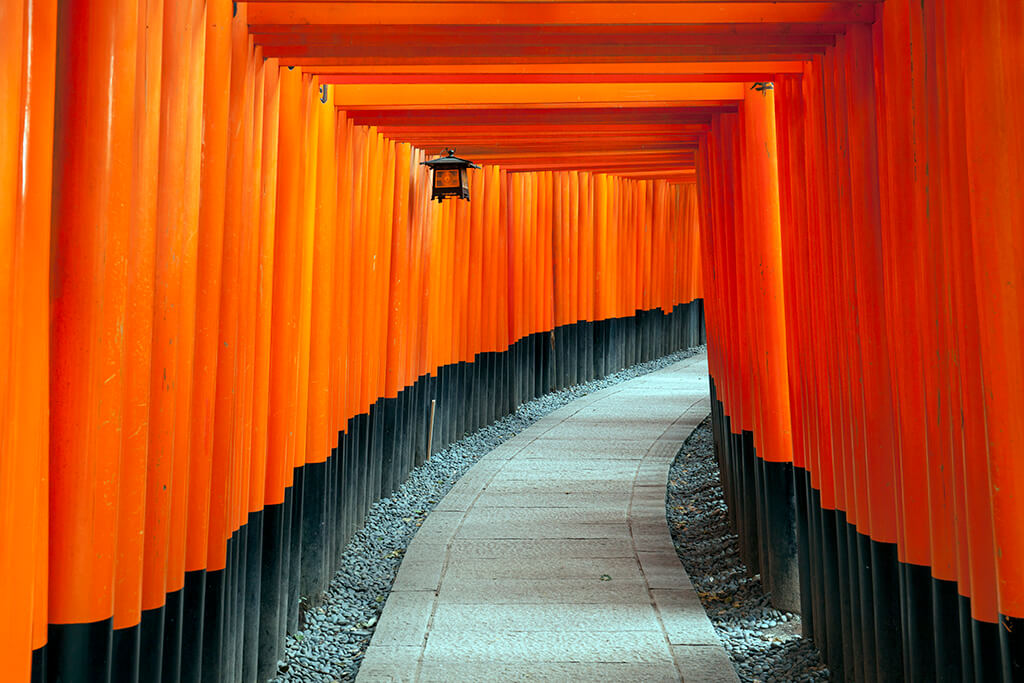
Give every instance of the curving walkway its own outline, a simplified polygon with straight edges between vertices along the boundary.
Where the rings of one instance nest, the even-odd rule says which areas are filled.
[[[665,518],[665,490],[668,468],[681,443],[709,412],[706,356],[698,355],[662,370],[589,395],[555,411],[481,459],[430,514],[408,550],[360,670],[358,681],[660,681],[736,681],[735,673],[675,553]]]

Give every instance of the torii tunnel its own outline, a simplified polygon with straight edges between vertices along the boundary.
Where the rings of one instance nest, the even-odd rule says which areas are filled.
[[[747,563],[761,573],[776,602],[797,610],[837,680],[1024,681],[1024,132],[1024,5],[1017,0],[482,1],[0,0],[0,659],[6,681],[262,681],[272,674],[302,596],[322,591],[370,504],[389,493],[430,454],[533,397],[707,340],[720,472]],[[483,166],[469,172],[471,201],[431,202],[427,160],[447,147]]]

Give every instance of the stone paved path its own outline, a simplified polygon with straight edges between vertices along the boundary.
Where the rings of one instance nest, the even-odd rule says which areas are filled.
[[[735,673],[674,551],[665,516],[665,489],[669,465],[682,442],[709,412],[706,358],[701,354],[654,373],[591,394],[557,410],[482,458],[429,515],[407,552],[358,675],[358,681],[506,681],[701,682],[737,681]]]

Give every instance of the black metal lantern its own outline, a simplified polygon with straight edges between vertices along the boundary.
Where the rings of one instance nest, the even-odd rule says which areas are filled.
[[[456,157],[454,149],[446,149],[446,155],[420,163],[429,166],[433,172],[432,195],[431,199],[436,199],[439,203],[447,196],[470,200],[468,184],[467,169],[472,168],[480,169],[479,166],[470,161]]]

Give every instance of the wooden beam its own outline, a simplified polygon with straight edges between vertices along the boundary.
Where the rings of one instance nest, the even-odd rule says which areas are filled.
[[[537,84],[378,84],[336,85],[332,88],[335,101],[342,108],[371,107],[385,108],[398,107],[405,109],[447,107],[465,108],[476,105],[501,106],[527,105],[532,106],[558,105],[563,106],[582,106],[587,104],[606,103],[615,106],[634,102],[638,106],[648,103],[663,103],[668,106],[684,102],[706,102],[738,101],[744,97],[744,86],[740,83],[625,83],[609,84],[589,83]]]
[[[249,2],[249,23],[256,25],[279,24],[313,25],[320,24],[417,24],[426,25],[542,23],[554,25],[609,24],[622,25],[660,23],[673,24],[718,23],[872,23],[875,18],[875,4],[881,0],[822,2],[765,1],[759,2],[712,2],[705,0],[677,2],[659,2],[620,0],[615,2],[515,1],[498,2],[427,2],[423,1],[389,2]]]
[[[380,132],[389,135],[417,135],[425,137],[448,137],[473,138],[483,135],[499,136],[505,139],[552,137],[563,138],[571,132],[582,138],[594,139],[611,136],[634,135],[641,136],[668,137],[706,133],[711,129],[709,124],[640,124],[605,124],[595,123],[568,128],[542,123],[523,123],[516,125],[494,125],[486,127],[486,132],[479,127],[469,129],[457,123],[442,122],[432,126],[414,126],[400,125],[380,126]]]
[[[480,158],[485,158],[491,161],[500,160],[536,160],[549,161],[554,163],[566,161],[594,162],[615,159],[638,163],[666,161],[674,161],[681,158],[691,159],[697,150],[696,144],[671,150],[645,150],[636,148],[614,149],[609,148],[589,151],[552,151],[545,153],[540,157],[533,153],[521,151],[510,152],[506,151],[488,153],[481,151]]]
[[[611,46],[600,53],[567,50],[563,48],[553,51],[536,50],[536,54],[523,55],[509,54],[507,48],[495,47],[482,54],[452,51],[447,54],[436,54],[428,50],[380,50],[374,53],[339,55],[333,48],[313,47],[287,47],[265,48],[264,56],[279,58],[282,65],[301,67],[319,67],[333,66],[348,67],[369,66],[391,69],[403,66],[427,67],[431,69],[447,66],[476,64],[541,65],[639,63],[654,64],[684,61],[727,62],[733,63],[738,60],[773,61],[799,61],[823,54],[829,45],[737,45],[695,47],[684,49],[673,46],[657,46],[646,50],[630,51],[621,47]]]
[[[496,77],[565,76],[592,77],[639,75],[643,77],[719,75],[728,76],[750,72],[761,74],[802,73],[804,66],[802,61],[769,61],[744,60],[732,61],[657,62],[637,63],[621,62],[547,64],[543,63],[525,64],[476,64],[472,63],[436,65],[426,70],[422,65],[353,65],[349,66],[327,65],[309,65],[304,67],[304,71],[322,75],[335,74],[341,77],[362,75],[399,78],[403,76],[419,77],[452,76],[458,75]]]
[[[506,126],[528,125],[565,126],[568,132],[577,127],[598,124],[642,125],[661,124],[709,124],[712,114],[734,112],[738,109],[733,107],[647,107],[589,108],[549,108],[531,109],[511,108],[478,110],[437,109],[429,110],[380,110],[364,109],[351,112],[350,117],[356,124],[424,126],[442,125],[468,127],[501,125]]]
[[[402,84],[573,84],[592,84],[705,83],[743,82],[773,80],[776,72],[764,72],[742,71],[731,73],[693,74],[659,74],[631,73],[625,74],[529,73],[525,74],[451,73],[324,73],[313,66],[303,70],[316,76],[321,84],[348,85],[379,84],[397,85]]]

